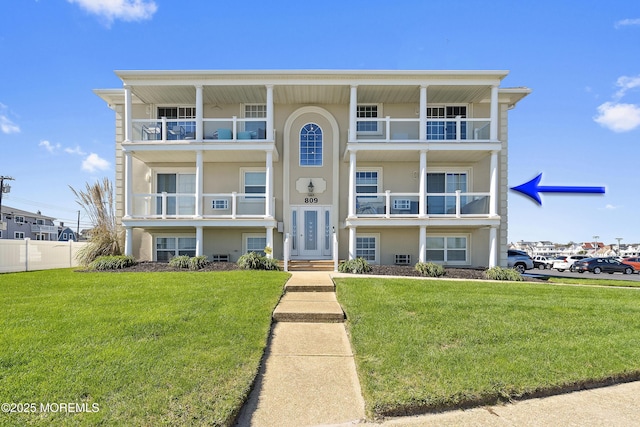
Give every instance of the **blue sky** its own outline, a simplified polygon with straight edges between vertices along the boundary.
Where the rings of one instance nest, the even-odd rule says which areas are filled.
[[[0,174],[14,177],[11,193],[4,195],[3,204],[42,213],[74,225],[79,208],[68,186],[78,188],[103,177],[114,178],[114,115],[91,90],[98,88],[120,88],[121,83],[112,70],[141,69],[470,69],[511,70],[502,87],[525,86],[534,90],[509,115],[509,186],[517,186],[543,172],[542,185],[606,186],[605,196],[542,195],[542,207],[514,192],[509,193],[509,240],[592,241],[595,234],[609,244],[622,237],[622,243],[640,243],[640,199],[635,191],[639,184],[640,135],[640,4],[636,0],[571,2],[565,1],[394,1],[255,2],[138,0],[22,0],[6,4],[0,28]],[[81,227],[89,226],[83,213]]]

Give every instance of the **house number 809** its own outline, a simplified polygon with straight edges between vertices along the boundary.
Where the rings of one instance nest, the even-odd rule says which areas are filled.
[[[305,203],[311,204],[315,204],[318,203],[318,198],[316,197],[308,197],[304,199]]]

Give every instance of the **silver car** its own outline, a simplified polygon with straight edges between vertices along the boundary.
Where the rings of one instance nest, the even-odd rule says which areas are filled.
[[[523,273],[527,270],[534,268],[534,264],[532,259],[526,252],[515,250],[508,250],[508,267],[513,268],[519,272]]]

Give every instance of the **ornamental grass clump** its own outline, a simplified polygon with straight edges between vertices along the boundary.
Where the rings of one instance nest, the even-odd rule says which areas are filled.
[[[169,265],[175,268],[182,269],[199,270],[207,266],[209,263],[207,256],[202,255],[200,256],[189,257],[188,255],[183,255],[174,257],[169,261]]]
[[[443,266],[430,262],[424,263],[420,262],[415,265],[415,270],[419,272],[421,276],[430,277],[440,277],[445,275],[445,270]]]
[[[262,270],[279,271],[280,267],[277,260],[272,258],[268,258],[255,252],[250,252],[243,255],[238,259],[237,264],[241,269],[252,270]]]
[[[520,273],[514,269],[510,268],[504,268],[496,266],[486,270],[484,274],[487,279],[494,280],[517,281],[522,281],[524,280]]]
[[[359,257],[357,258],[341,262],[338,268],[339,272],[355,274],[362,274],[370,272],[372,269],[368,262],[363,258]]]
[[[89,269],[92,270],[101,271],[123,269],[138,264],[135,258],[131,256],[117,255],[112,256],[101,256],[97,258],[89,264]]]
[[[172,258],[169,260],[169,264],[171,267],[185,269],[189,268],[189,258],[191,258],[187,255],[182,255],[180,256],[176,256]]]

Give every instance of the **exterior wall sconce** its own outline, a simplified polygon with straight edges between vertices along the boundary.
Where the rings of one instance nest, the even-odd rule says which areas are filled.
[[[309,196],[313,196],[314,194],[314,186],[311,180],[310,181],[308,187],[308,194]]]

